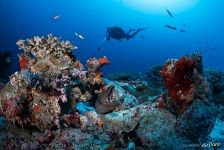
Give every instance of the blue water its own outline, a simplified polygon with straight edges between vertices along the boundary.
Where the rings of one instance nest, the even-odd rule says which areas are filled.
[[[162,5],[161,8],[162,14],[148,13],[136,10],[126,6],[122,1],[116,0],[0,0],[0,51],[8,50],[13,51],[13,71],[18,70],[18,62],[17,53],[21,53],[15,43],[19,39],[24,39],[38,35],[45,35],[51,33],[63,39],[73,41],[78,48],[75,53],[78,59],[85,64],[86,60],[91,57],[99,57],[106,56],[110,59],[111,64],[104,68],[104,73],[127,72],[145,71],[149,68],[155,65],[164,63],[169,58],[177,58],[190,53],[200,50],[204,56],[204,67],[213,67],[224,70],[224,66],[223,55],[224,45],[223,41],[224,37],[224,0],[202,0],[196,5],[190,9],[177,13],[175,11],[169,10],[173,13],[174,18],[169,17]],[[104,41],[106,28],[113,25],[120,26],[127,30],[131,28],[147,27],[148,29],[139,33],[134,39],[118,41],[114,40],[108,41]],[[186,34],[178,31],[172,31],[163,26],[167,24],[175,25],[186,30]],[[75,32],[81,33],[86,39],[81,40],[75,36]],[[62,16],[57,21],[51,18],[56,15]],[[141,39],[142,35],[146,39]],[[96,49],[100,46],[100,50]]]

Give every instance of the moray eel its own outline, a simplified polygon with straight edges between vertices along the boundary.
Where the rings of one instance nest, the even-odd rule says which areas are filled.
[[[100,113],[104,114],[114,110],[115,109],[122,104],[118,101],[113,101],[113,93],[115,89],[114,85],[110,85],[106,87],[105,91],[104,91],[99,94],[95,104],[96,111],[99,113]]]

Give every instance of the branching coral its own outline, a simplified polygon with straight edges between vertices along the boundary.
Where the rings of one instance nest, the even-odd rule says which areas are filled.
[[[196,74],[201,73],[202,64],[201,63],[201,57],[198,53],[194,55],[186,56],[181,58],[178,60],[169,60],[164,66],[161,72],[161,74],[164,80],[164,84],[165,86],[168,90],[168,94],[177,104],[179,108],[178,107],[178,112],[181,113],[185,110],[188,104],[190,104],[194,97],[195,93],[195,78]]]
[[[46,57],[47,56],[50,54],[51,55],[58,58],[61,57],[65,56],[64,55],[63,53],[70,52],[76,47],[73,45],[68,41],[61,41],[60,38],[56,37],[51,34],[50,34],[45,37],[34,36],[34,38],[32,38],[25,40],[18,40],[16,44],[20,47],[19,48],[24,50],[25,54],[29,54],[29,58],[33,56],[34,57],[37,59]]]

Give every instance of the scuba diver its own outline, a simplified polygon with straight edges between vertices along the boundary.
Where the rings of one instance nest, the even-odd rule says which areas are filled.
[[[109,40],[112,38],[120,41],[120,40],[124,38],[128,40],[135,37],[137,34],[139,32],[146,29],[146,28],[133,29],[129,29],[129,30],[130,31],[126,32],[120,27],[116,27],[116,26],[114,27],[109,27],[107,28],[107,32],[106,39]]]

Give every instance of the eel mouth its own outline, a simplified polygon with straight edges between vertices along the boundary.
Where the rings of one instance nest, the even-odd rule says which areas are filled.
[[[109,103],[113,102],[115,97],[115,86],[112,85],[108,87],[108,92],[106,102]]]
[[[98,98],[95,104],[96,110],[98,113],[102,113],[104,114],[112,111],[121,104],[120,103],[116,98],[117,96],[117,92],[115,91],[115,87],[114,85],[110,85],[106,87],[106,90],[101,93]]]

